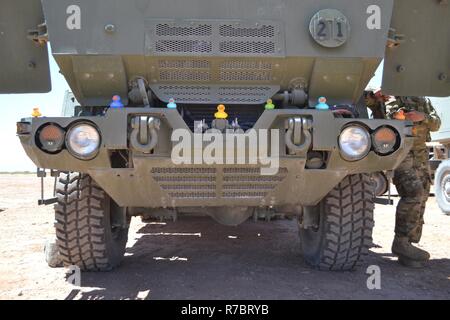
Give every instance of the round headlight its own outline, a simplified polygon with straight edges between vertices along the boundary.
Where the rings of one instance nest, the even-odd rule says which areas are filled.
[[[48,124],[40,129],[38,135],[38,139],[40,146],[43,150],[51,153],[55,153],[61,150],[63,146],[65,134],[62,128],[55,124]]]
[[[81,123],[75,125],[69,129],[66,138],[66,145],[70,153],[74,156],[81,159],[90,159],[96,156],[100,146],[100,135],[97,129],[93,125],[85,123]]]
[[[361,126],[353,125],[345,128],[341,133],[339,140],[339,144],[341,152],[342,157],[346,160],[351,161],[355,161],[363,159],[369,152],[371,147],[371,140],[369,132]]]
[[[394,151],[394,149],[397,143],[397,134],[392,128],[388,127],[381,127],[376,130],[372,136],[373,145],[376,152],[382,155],[387,155]]]

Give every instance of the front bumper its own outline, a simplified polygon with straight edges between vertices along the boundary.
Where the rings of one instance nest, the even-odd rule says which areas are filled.
[[[383,120],[347,119],[334,118],[332,112],[309,110],[277,110],[265,111],[255,125],[253,129],[278,129],[284,134],[286,120],[293,117],[309,117],[312,121],[312,141],[310,150],[327,153],[326,167],[322,169],[307,169],[305,165],[307,160],[306,154],[289,155],[284,140],[280,139],[279,173],[269,176],[260,175],[260,165],[175,165],[171,158],[172,143],[171,136],[172,130],[182,128],[189,130],[184,120],[176,110],[164,109],[130,108],[118,110],[108,110],[105,116],[73,118],[31,118],[29,133],[18,135],[28,156],[38,167],[63,171],[75,171],[87,173],[121,206],[134,207],[250,206],[315,205],[346,176],[350,174],[367,173],[395,169],[411,148],[413,139],[409,134],[410,130],[404,122]],[[103,139],[98,155],[92,160],[80,160],[74,157],[66,150],[53,154],[46,153],[37,146],[35,136],[40,127],[47,123],[55,123],[66,129],[73,123],[81,120],[94,123],[98,128]],[[387,156],[380,156],[372,151],[361,161],[349,162],[341,158],[338,146],[338,137],[343,127],[350,122],[357,122],[373,130],[383,125],[389,125],[398,131],[400,139],[398,150]],[[149,116],[157,118],[161,121],[157,144],[151,155],[133,151],[129,143],[131,119],[136,116]],[[111,151],[129,150],[130,164],[128,168],[115,168],[111,161]]]

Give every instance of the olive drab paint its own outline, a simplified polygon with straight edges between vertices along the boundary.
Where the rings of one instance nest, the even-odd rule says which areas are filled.
[[[9,67],[0,79],[0,92],[42,92],[48,73],[48,61],[39,61],[46,58],[46,46],[34,48],[26,37],[15,37],[17,30],[32,30],[45,21],[55,58],[79,102],[83,104],[105,104],[115,93],[126,97],[127,79],[137,75],[135,69],[147,69],[158,64],[157,56],[178,57],[182,52],[158,51],[162,43],[174,45],[173,38],[155,35],[158,25],[177,23],[181,27],[192,24],[201,26],[212,22],[237,23],[250,29],[250,24],[274,27],[276,34],[262,34],[261,40],[254,45],[267,47],[257,50],[270,50],[269,54],[254,53],[266,62],[273,59],[277,67],[270,76],[264,72],[246,82],[256,85],[262,82],[272,86],[266,96],[287,88],[291,85],[308,87],[310,99],[315,100],[325,94],[331,103],[356,102],[379,64],[385,60],[383,92],[395,95],[450,96],[450,73],[448,69],[449,41],[446,31],[450,29],[448,1],[394,0],[341,0],[331,4],[327,1],[307,0],[299,2],[276,0],[266,4],[256,0],[242,1],[235,0],[165,1],[143,0],[117,3],[113,6],[106,0],[85,1],[57,0],[39,0],[21,1],[5,0],[2,4],[2,12],[6,13],[1,28],[4,46],[21,54],[12,61],[7,51],[0,52],[0,61]],[[201,37],[203,44],[214,46],[211,52],[204,52],[210,61],[220,65],[223,56],[236,56],[251,57],[252,53],[234,52],[237,42],[222,44],[227,52],[214,49],[221,41],[211,41],[204,33]],[[337,11],[341,13],[333,28],[336,33],[327,33],[328,23],[318,21],[316,44],[312,42],[307,25],[321,9]],[[155,94],[164,100],[166,96],[157,88],[161,80],[156,73],[150,72],[150,81]],[[108,73],[113,75],[110,86],[104,86]],[[97,74],[89,72],[89,65],[98,65]],[[343,35],[330,44],[326,38]],[[435,50],[421,50],[430,45],[432,40]],[[193,52],[185,56],[202,56],[201,52]],[[218,79],[209,79],[210,84],[218,85]],[[20,65],[28,65],[32,67],[20,70]],[[31,53],[35,64],[28,62]],[[26,19],[15,19],[21,13]],[[29,81],[31,71],[34,81]],[[139,57],[147,57],[142,63]],[[212,73],[221,71],[213,68]]]
[[[27,62],[30,54],[36,58],[34,71],[13,72],[11,65],[0,79],[0,90],[27,92],[44,90],[48,74],[47,46],[36,47],[29,39],[17,37],[16,29],[30,30],[45,22],[45,31],[37,35],[41,41],[51,41],[53,55],[81,107],[103,107],[101,117],[83,114],[83,120],[95,125],[103,139],[95,158],[82,160],[74,158],[67,150],[51,154],[42,152],[34,139],[20,136],[24,149],[37,166],[66,171],[88,172],[122,206],[158,207],[174,200],[152,179],[133,180],[133,176],[148,175],[150,167],[173,165],[172,153],[174,146],[169,133],[179,130],[189,132],[188,125],[178,109],[188,105],[234,105],[246,113],[246,105],[264,106],[270,100],[287,92],[297,92],[280,100],[291,101],[298,108],[284,109],[278,99],[275,109],[265,110],[253,125],[256,130],[278,129],[277,143],[269,143],[256,163],[249,163],[257,173],[265,165],[272,169],[274,161],[264,156],[272,144],[271,154],[277,154],[276,179],[281,185],[271,193],[254,192],[258,197],[251,199],[219,197],[220,192],[231,195],[235,193],[217,190],[214,201],[182,199],[176,201],[176,206],[226,204],[259,206],[264,195],[264,203],[315,205],[348,174],[367,173],[395,168],[411,146],[407,127],[396,121],[358,119],[359,123],[372,132],[388,123],[399,133],[398,150],[382,157],[371,150],[363,160],[350,162],[340,153],[337,136],[352,120],[335,118],[329,109],[338,104],[357,104],[365,87],[381,62],[385,59],[385,90],[413,92],[427,90],[428,94],[449,94],[447,83],[434,79],[433,72],[447,73],[448,38],[430,38],[427,33],[430,25],[417,20],[412,25],[406,13],[419,15],[428,22],[439,16],[443,25],[449,22],[450,8],[445,2],[427,2],[415,0],[342,0],[333,2],[312,0],[296,1],[274,0],[269,3],[253,0],[184,0],[143,0],[111,3],[107,0],[33,0],[28,2],[27,19],[4,18],[13,28],[2,29],[6,36],[6,46],[21,48],[19,60]],[[232,159],[217,159],[218,145],[209,145],[209,163],[204,163],[203,143],[194,139],[193,149],[184,148],[185,153],[194,155],[192,165],[213,167],[217,176],[225,175]],[[130,87],[135,79],[140,79],[146,91],[163,104],[164,108],[127,108],[133,98]],[[116,172],[126,168],[112,168],[110,156],[114,150],[130,150],[143,152],[144,157],[137,157],[132,151],[130,176]],[[422,41],[431,41],[440,51],[433,60],[425,57],[427,50],[405,51],[401,48],[412,46],[412,41],[399,41],[400,34]],[[316,171],[305,170],[308,148],[327,153],[326,167]],[[64,128],[71,127],[72,118],[34,118],[29,131],[32,136],[49,120]],[[26,2],[6,0],[4,6],[20,15]],[[423,64],[410,62],[409,53],[416,58],[417,52],[430,67],[425,73]],[[129,184],[147,192],[132,193],[118,186]],[[112,97],[121,97],[121,108],[109,108]],[[307,109],[315,106],[320,97],[327,100],[323,110]],[[145,144],[137,140],[150,130],[155,135]],[[149,119],[157,120],[158,125],[138,132]],[[403,72],[392,72],[393,61],[402,66]],[[1,51],[0,60],[4,65],[10,58]],[[228,147],[241,153],[253,151],[237,147]],[[424,76],[428,81],[426,88],[419,85]],[[178,108],[166,108],[174,100]],[[148,196],[148,190],[156,190],[156,196]],[[389,46],[392,41],[398,41],[392,50]],[[296,170],[297,175],[283,175]],[[134,115],[140,111],[142,120]],[[229,122],[224,127],[231,131]],[[225,123],[228,119],[215,119]]]
[[[72,244],[58,247],[66,264],[75,260],[82,270],[109,270],[118,265],[125,249],[128,218],[144,214],[171,217],[191,212],[209,215],[220,223],[231,226],[239,225],[260,212],[280,212],[297,217],[304,258],[310,264],[323,270],[351,270],[360,262],[372,243],[374,197],[371,173],[396,169],[413,145],[411,127],[403,121],[365,118],[366,106],[361,98],[364,90],[384,59],[383,93],[404,96],[449,96],[450,7],[447,1],[401,0],[244,0],[136,0],[122,1],[98,0],[2,0],[0,14],[0,71],[0,93],[50,91],[47,42],[51,43],[53,56],[79,104],[70,117],[44,117],[26,118],[17,123],[17,134],[28,157],[39,167],[58,171],[60,176],[56,189],[58,214],[70,218],[57,220],[58,237]],[[380,152],[375,133],[388,126],[395,140],[388,152]],[[97,229],[89,215],[100,215],[111,228],[101,228],[101,234],[85,236]],[[369,270],[368,289],[379,289],[379,268]],[[258,141],[241,146],[227,143],[246,136],[258,136]],[[68,193],[80,195],[79,201],[87,204],[72,210]],[[96,246],[80,246],[79,234],[85,239],[104,239]],[[100,195],[111,204],[99,210],[90,197],[99,201]],[[63,134],[55,136],[39,135],[48,126]],[[176,145],[182,138],[191,141],[190,146]],[[53,138],[59,148],[47,148]],[[84,253],[75,257],[70,246]],[[358,141],[347,131],[365,138]],[[88,222],[66,224],[73,219]]]

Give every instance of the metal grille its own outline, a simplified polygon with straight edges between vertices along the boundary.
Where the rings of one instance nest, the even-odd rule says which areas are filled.
[[[280,168],[277,175],[269,176],[261,176],[259,168],[224,168],[223,175],[222,198],[257,198],[264,199],[269,193],[275,189],[278,184],[286,178],[288,172],[286,168]]]
[[[275,54],[276,51],[274,42],[256,41],[222,41],[219,45],[219,49],[221,53],[234,54],[256,55],[260,54],[264,55],[271,54]]]
[[[186,176],[179,177],[169,176],[163,177],[155,176],[154,179],[159,182],[178,182],[182,183],[183,182],[197,182],[195,183],[204,182],[214,182],[216,178],[210,177],[184,177]]]
[[[224,192],[223,195],[224,198],[246,198],[244,199],[253,198],[264,198],[267,194],[267,192],[251,192],[247,191],[243,192],[242,191],[240,192]]]
[[[213,20],[165,20],[149,19],[145,21],[146,27],[146,48],[149,55],[190,55],[213,56],[233,55],[234,56],[262,56],[266,57],[275,56],[284,56],[285,48],[285,42],[283,30],[279,22],[267,21],[252,22],[240,20],[227,21]]]
[[[156,175],[163,174],[215,174],[217,169],[213,168],[153,168],[151,172]]]
[[[168,102],[172,97],[176,101],[182,103],[211,103],[211,86],[192,86],[170,85],[158,85],[156,86],[151,86],[156,95],[163,101]]]
[[[234,60],[230,61],[226,61],[221,64],[220,71],[220,81],[249,81],[253,82],[257,81],[262,82],[269,82],[273,80],[272,69],[272,63],[270,62],[255,60]]]
[[[232,176],[225,176],[224,179],[225,182],[249,182],[247,183],[254,182],[275,182],[280,181],[284,178],[278,175],[274,176],[260,176],[260,174],[258,175],[250,175],[234,177]]]
[[[213,80],[227,82],[270,82],[273,80],[272,63],[270,62],[255,60],[239,60],[225,61],[220,64],[220,71],[218,79],[213,79],[212,74],[211,63],[206,60],[194,60],[190,59],[184,60],[167,60],[163,59],[158,61],[159,71],[159,80],[167,82],[170,81],[181,81],[208,82]]]
[[[243,87],[239,86],[201,85],[163,85],[159,85],[151,85],[151,88],[161,101],[167,102],[172,98],[181,103],[207,103],[216,104],[220,103],[239,104],[247,103],[252,104],[263,104],[279,90],[279,86],[273,86],[269,85],[265,86],[247,86]]]
[[[275,37],[275,29],[273,25],[262,25],[261,27],[247,28],[231,25],[220,25],[220,35],[224,37]]]
[[[207,24],[202,24],[195,26],[180,26],[168,24],[160,23],[156,25],[156,32],[155,32],[157,36],[179,36],[183,37],[190,36],[212,36],[212,26]]]
[[[177,199],[201,199],[216,198],[216,168],[179,168],[153,168],[151,171],[153,179],[159,183],[161,188],[171,197]]]
[[[171,192],[167,193],[173,198],[184,199],[197,199],[201,198],[205,199],[210,198],[215,198],[216,196],[214,192]]]
[[[223,103],[261,103],[268,100],[266,99],[267,92],[271,92],[271,87],[269,86],[267,87],[221,87],[219,90],[219,95],[222,99]]]
[[[161,188],[171,197],[175,199],[201,199],[224,198],[255,199],[263,199],[272,191],[287,177],[288,172],[286,168],[280,168],[278,174],[273,176],[262,176],[260,172],[260,168],[247,168],[238,167],[218,169],[214,168],[181,168],[153,168],[151,172],[153,179],[159,183]],[[223,179],[217,179],[217,175],[221,175]],[[220,186],[218,181],[222,181]]]
[[[210,64],[209,61],[203,60],[159,60],[159,80],[164,81],[179,81],[202,82],[207,82],[211,80]]]
[[[159,60],[159,68],[162,69],[209,69],[210,67],[210,62],[206,60]]]
[[[160,185],[160,187],[164,190],[215,190],[215,186],[213,185]]]
[[[242,184],[244,185],[238,184],[227,184],[223,186],[224,191],[225,190],[271,190],[273,189],[273,185],[254,185]]]
[[[239,70],[243,69],[258,70],[272,70],[272,64],[271,62],[255,60],[232,60],[230,61],[226,61],[221,64],[221,69],[224,70]]]
[[[210,72],[208,71],[200,71],[178,70],[162,70],[159,74],[160,80],[167,81],[209,81],[210,79]]]
[[[271,81],[272,79],[272,74],[271,72],[261,71],[221,71],[220,74],[220,80],[223,81]]]
[[[196,40],[157,40],[156,43],[155,49],[157,53],[208,53],[212,52],[212,44],[210,41]]]
[[[235,104],[262,104],[274,95],[280,88],[279,84],[274,84],[274,62],[266,60],[275,57],[283,57],[285,52],[285,44],[284,31],[280,22],[268,21],[220,20],[183,20],[161,19],[146,19],[145,24],[145,39],[146,53],[150,56],[158,56],[150,80],[152,89],[159,99],[167,103],[171,97],[181,103],[214,104],[222,103]],[[230,85],[239,84],[247,84],[248,89],[237,91],[229,90]],[[213,62],[209,57],[222,58]],[[233,55],[233,59],[226,58]]]

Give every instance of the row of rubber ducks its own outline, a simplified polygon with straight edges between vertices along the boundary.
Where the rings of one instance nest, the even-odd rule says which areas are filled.
[[[321,110],[329,110],[329,107],[327,103],[327,99],[325,97],[321,97],[318,99],[318,103],[315,107],[316,109]],[[117,95],[116,95],[112,98],[112,102],[110,105],[111,108],[123,108],[124,106],[122,102],[121,101],[121,97]],[[265,108],[267,110],[274,110],[275,106],[272,99],[268,99],[266,103]],[[171,109],[175,109],[177,108],[177,104],[175,103],[175,99],[171,98],[167,104],[167,108]]]
[[[113,109],[120,109],[125,107],[121,100],[121,97],[117,95],[114,95],[111,102],[109,107]],[[329,107],[327,103],[327,99],[325,97],[321,97],[318,99],[318,103],[315,108],[318,110],[329,110]],[[215,115],[216,119],[227,119],[228,115],[225,111],[225,106],[222,104],[217,107],[218,112]],[[266,101],[265,110],[274,110],[276,107],[272,100],[270,99]],[[175,99],[171,98],[167,104],[167,108],[172,109],[177,109],[177,104],[175,103]],[[42,116],[38,108],[34,108],[32,114],[33,117],[38,117]]]

